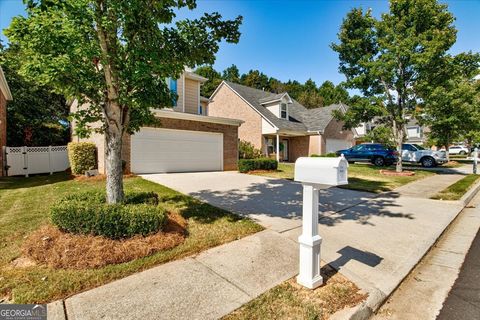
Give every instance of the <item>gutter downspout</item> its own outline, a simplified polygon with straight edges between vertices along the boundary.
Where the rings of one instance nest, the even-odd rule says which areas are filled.
[[[279,149],[279,135],[277,130],[276,139],[276,161],[278,162],[280,161],[279,152],[280,152]]]

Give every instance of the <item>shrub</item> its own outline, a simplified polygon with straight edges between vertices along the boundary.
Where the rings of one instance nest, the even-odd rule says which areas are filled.
[[[240,140],[239,143],[239,159],[252,159],[259,158],[262,156],[262,152],[258,149],[255,148],[253,144],[247,141]]]
[[[316,154],[312,154],[311,157],[337,157],[336,153],[332,152],[322,155]]]
[[[113,239],[126,238],[136,235],[141,235],[146,236],[161,230],[166,220],[166,212],[164,208],[156,205],[158,202],[158,196],[154,193],[140,192],[127,194],[125,200],[125,204],[115,204],[111,205],[105,203],[105,193],[101,192],[91,191],[67,196],[54,204],[51,210],[51,219],[53,224],[63,231],[79,234],[88,234],[102,236]]]
[[[75,174],[84,174],[88,170],[94,169],[97,167],[96,156],[96,146],[94,143],[86,142],[72,142],[68,144],[68,155],[72,173]]]
[[[239,170],[239,171],[243,173],[255,170],[277,170],[278,164],[277,160],[266,158],[259,158],[257,159],[240,159],[238,164]]]

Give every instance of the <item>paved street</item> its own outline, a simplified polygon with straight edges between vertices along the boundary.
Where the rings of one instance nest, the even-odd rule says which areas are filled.
[[[437,319],[440,320],[447,320],[480,319],[480,233],[479,231],[467,255],[462,267],[458,278],[449,294]]]

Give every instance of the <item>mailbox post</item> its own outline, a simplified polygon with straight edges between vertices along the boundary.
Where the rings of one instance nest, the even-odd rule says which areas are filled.
[[[348,184],[348,163],[343,156],[337,158],[303,157],[298,159],[295,164],[295,169],[294,180],[302,183],[303,187],[302,229],[302,233],[298,240],[300,248],[299,274],[297,278],[298,283],[310,289],[314,289],[323,284],[323,279],[320,273],[320,253],[322,239],[318,232],[319,202],[319,190],[328,186],[334,186]]]

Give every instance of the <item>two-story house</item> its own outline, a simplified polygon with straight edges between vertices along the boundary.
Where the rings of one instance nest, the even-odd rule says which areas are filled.
[[[210,98],[209,109],[209,115],[243,120],[244,124],[239,128],[239,138],[249,142],[262,151],[264,155],[275,158],[281,161],[294,161],[301,156],[308,156],[314,154],[324,154],[351,147],[355,144],[355,130],[343,130],[343,124],[335,119],[333,113],[336,109],[343,113],[347,107],[341,103],[319,108],[308,109],[295,100],[291,98],[287,92],[277,94],[264,91],[227,81],[223,81],[217,88]]]
[[[166,79],[171,91],[177,94],[173,108],[158,108],[153,111],[160,124],[156,127],[143,127],[133,135],[126,135],[123,140],[122,153],[122,158],[126,163],[127,172],[140,173],[207,171],[236,170],[238,157],[238,127],[243,123],[238,119],[209,116],[208,99],[200,96],[200,87],[207,79],[194,73],[190,69],[186,69],[179,79]],[[88,139],[73,138],[74,141],[90,141],[96,143],[98,154],[98,169],[103,174],[105,169],[105,138],[103,134],[94,134]],[[78,103],[74,102],[71,107],[72,111],[77,111]],[[72,128],[76,124],[72,123]]]

